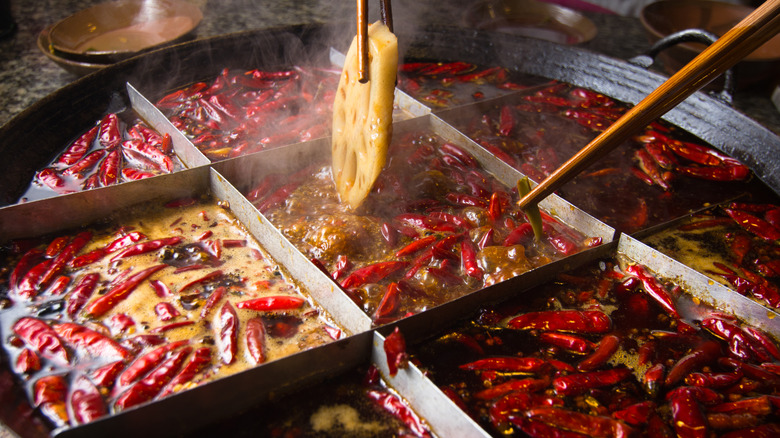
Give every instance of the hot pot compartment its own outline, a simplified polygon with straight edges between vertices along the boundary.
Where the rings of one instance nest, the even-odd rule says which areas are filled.
[[[344,335],[334,334],[340,339],[326,345],[326,350],[312,349],[309,354],[287,356],[278,364],[274,361],[198,387],[194,394],[187,391],[159,401],[168,408],[155,409],[158,403],[128,409],[88,424],[52,430],[55,435],[92,435],[124,433],[137,436],[140,430],[163,435],[192,429],[242,409],[241,404],[255,402],[285,388],[303,384],[309,379],[350,367],[364,359],[370,342],[370,334],[365,334],[369,322],[363,313],[347,298],[338,292],[330,279],[312,265],[296,251],[289,248],[277,231],[264,224],[254,208],[214,170],[206,166],[166,176],[3,208],[0,221],[6,239],[24,239],[72,229],[101,220],[116,211],[130,206],[208,194],[230,210],[234,216],[267,253],[289,273],[290,279],[305,289],[324,317],[342,330]],[[19,434],[34,436],[48,433],[40,428],[40,420],[33,416],[27,418],[32,424],[18,424],[20,418],[6,418],[7,424],[21,427]],[[14,333],[11,328],[24,304],[3,311],[3,332],[6,339]],[[16,359],[18,348],[12,348],[14,359],[5,358],[5,362]],[[267,367],[279,369],[268,374],[262,370]],[[30,390],[32,382],[27,380],[25,386]],[[234,380],[238,386],[230,389]],[[41,375],[48,373],[45,367]]]
[[[425,310],[493,283],[502,281],[534,268],[612,240],[614,230],[554,195],[540,204],[546,212],[545,228],[551,239],[535,244],[529,235],[530,229],[524,214],[514,210],[509,201],[499,208],[499,195],[513,199],[517,197],[514,187],[523,176],[434,116],[394,123],[394,142],[390,145],[389,167],[377,183],[382,188],[357,212],[344,211],[339,205],[330,176],[330,162],[327,144],[313,141],[271,150],[266,153],[215,163],[214,167],[252,200],[253,204],[279,228],[310,259],[316,259],[379,325]],[[474,161],[468,167],[449,159],[451,165],[443,164],[436,152],[437,144],[443,144]],[[468,273],[466,249],[468,244],[483,266],[479,273]],[[499,211],[496,217],[485,217],[484,213],[494,202]],[[457,179],[477,174],[480,182],[475,185]],[[393,286],[399,286],[398,304],[387,305],[386,301],[394,298]],[[483,198],[471,194],[472,186],[484,191]],[[432,152],[425,160],[417,161],[420,151]],[[393,233],[393,239],[386,238],[386,231]]]
[[[698,165],[689,158],[697,158],[686,153],[695,148],[708,148],[707,144],[663,121],[659,121],[633,136],[558,190],[557,194],[620,231],[633,235],[707,207],[750,195],[755,200],[774,198],[774,193],[756,178],[751,178],[748,169],[741,165],[742,179],[730,180],[731,174],[717,166]],[[601,132],[629,107],[604,96],[560,83],[552,83],[532,87],[495,99],[482,101],[472,105],[437,111],[438,116],[537,182],[542,180]],[[682,155],[675,153],[670,145],[681,151]],[[663,166],[656,164],[657,160],[665,160]]]

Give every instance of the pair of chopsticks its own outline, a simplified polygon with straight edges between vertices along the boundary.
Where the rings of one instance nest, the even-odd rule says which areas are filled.
[[[367,0],[357,0],[357,37],[358,59],[358,78],[361,83],[368,82],[368,67],[369,63],[368,54],[368,37],[367,33],[368,23],[368,7]],[[390,0],[380,0],[381,16],[382,22],[388,27],[391,32],[393,31],[392,12]]]
[[[549,195],[645,126],[670,110],[689,96],[703,87],[780,32],[780,0],[768,0],[760,6],[656,89],[540,183],[530,192],[518,201],[518,207],[525,208],[537,204],[540,200]]]

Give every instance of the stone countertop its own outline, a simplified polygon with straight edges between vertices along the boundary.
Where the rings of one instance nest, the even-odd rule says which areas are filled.
[[[0,40],[0,126],[34,103],[78,78],[63,70],[38,50],[36,43],[37,36],[46,27],[74,13],[106,0],[39,0],[35,1],[11,0],[12,15],[17,25],[15,33]],[[197,37],[207,37],[240,31],[313,22],[320,23],[341,20],[354,15],[354,2],[348,1],[337,2],[321,0],[272,0],[268,1],[238,0],[186,0],[199,6],[205,17],[195,31]],[[622,59],[628,59],[645,51],[650,46],[637,18],[593,13],[584,13],[597,25],[598,33],[594,39],[580,46],[585,49]],[[470,0],[447,0],[451,7],[442,8],[442,3],[434,0],[395,0],[393,7],[394,22],[406,25],[424,19],[427,24],[455,24],[463,22],[462,15]],[[737,92],[733,107],[780,135],[780,112],[772,105],[769,92],[763,93]],[[370,5],[371,20],[376,19],[378,7]]]

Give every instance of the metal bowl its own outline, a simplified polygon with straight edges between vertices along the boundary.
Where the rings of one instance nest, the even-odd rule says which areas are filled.
[[[464,21],[467,26],[481,30],[496,31],[545,40],[563,44],[579,44],[590,40],[596,36],[597,28],[592,21],[575,11],[561,6],[530,0],[488,0],[478,2],[468,8],[464,16]]]
[[[73,60],[60,56],[52,49],[49,36],[51,31],[51,25],[40,32],[37,39],[37,46],[47,57],[65,70],[77,76],[83,76],[110,65],[103,63],[96,63]]]
[[[180,0],[123,0],[114,2],[103,3],[76,13],[54,24],[49,35],[51,51],[56,56],[78,62],[99,63],[111,63],[134,56],[140,52],[183,40],[199,24],[203,17],[202,13],[196,5]]]
[[[750,13],[754,9],[746,6],[707,0],[662,0],[645,6],[640,15],[640,20],[651,41],[654,42],[671,34],[688,29],[701,29],[720,37]],[[751,86],[769,86],[780,83],[780,77],[777,73],[780,69],[780,35],[777,35],[748,56],[735,67],[735,74],[739,89]],[[670,75],[689,62],[705,48],[704,44],[692,43],[684,43],[664,51],[661,58]]]

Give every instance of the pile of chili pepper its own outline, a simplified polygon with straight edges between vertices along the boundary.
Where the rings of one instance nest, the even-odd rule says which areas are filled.
[[[302,251],[320,265],[377,324],[382,324],[442,303],[600,243],[600,239],[589,239],[547,214],[543,214],[545,237],[537,241],[524,213],[515,206],[518,198],[516,188],[505,186],[484,170],[472,155],[459,146],[420,132],[396,136],[390,147],[389,161],[360,211],[355,212],[340,203],[330,175],[330,166],[306,168],[293,175],[268,174],[246,194],[248,199]]]
[[[481,309],[473,318],[410,350],[410,356],[452,400],[494,436],[587,437],[601,438],[637,436],[660,437],[767,437],[780,435],[780,347],[766,334],[731,317],[703,307],[678,311],[680,288],[657,277],[642,265],[608,258],[571,273],[560,274],[556,280],[531,290],[520,299]]]
[[[542,82],[540,78],[520,77],[501,66],[486,67],[460,61],[448,62],[430,62],[423,61],[405,63],[399,66],[398,88],[420,101],[437,109],[472,103],[481,100],[495,97]]]
[[[722,202],[744,192],[759,188],[746,185],[752,174],[746,166],[704,144],[666,122],[653,122],[640,133],[588,168],[560,190],[560,195],[619,230],[630,233],[680,216],[711,203]],[[556,83],[529,94],[522,93],[511,103],[497,105],[482,114],[453,122],[477,142],[501,159],[538,182],[542,180],[614,122],[627,110],[628,106],[601,94],[562,83]],[[713,190],[713,182],[717,182],[717,190]]]
[[[780,204],[731,202],[709,210],[674,228],[647,238],[647,243],[718,281],[730,286],[739,293],[749,297],[772,309],[780,309]]]
[[[427,425],[394,390],[386,386],[374,364],[367,366],[363,365],[320,384],[308,387],[303,391],[282,397],[271,403],[260,405],[237,417],[199,431],[197,436],[255,436],[259,435],[277,438],[320,437],[408,437],[431,438],[431,433]]]
[[[337,69],[297,66],[291,69],[235,71],[225,69],[210,84],[199,82],[171,93],[158,100],[156,105],[178,129],[188,136],[194,145],[210,159],[216,161],[260,151],[264,149],[305,141],[327,136],[330,130],[332,106],[341,71]]]
[[[31,187],[22,199],[36,198],[35,190],[50,190],[58,194],[64,194],[113,185],[125,181],[137,180],[171,172],[183,168],[174,153],[170,136],[166,134],[162,135],[138,119],[126,124],[116,113],[110,113],[105,116],[92,128],[82,134],[74,141],[48,166],[37,172]]]
[[[342,332],[325,318],[300,290],[263,251],[226,208],[209,199],[186,198],[117,213],[111,222],[57,237],[12,242],[6,249],[7,259],[0,284],[4,304],[0,318],[9,329],[3,345],[18,377],[29,384],[29,399],[55,427],[81,424],[269,361],[340,338]]]

